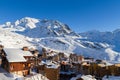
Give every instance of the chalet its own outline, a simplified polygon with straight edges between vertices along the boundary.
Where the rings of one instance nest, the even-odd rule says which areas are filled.
[[[61,61],[63,57],[64,59],[65,55],[65,54],[60,52],[61,53],[58,53],[59,58]]]
[[[45,76],[50,80],[59,80],[59,76],[60,70],[58,65],[54,64],[49,64],[51,65],[47,65],[45,68]]]
[[[41,75],[45,75],[45,64],[43,64],[42,62],[38,64],[40,65],[37,66],[38,73],[43,74]]]
[[[24,57],[27,61],[28,65],[30,62],[33,66],[34,64],[34,67],[38,65],[38,64],[41,60],[42,56],[41,58],[39,52],[37,49],[31,48],[30,49],[26,46],[22,48],[23,51],[27,51],[32,52],[28,55],[25,55]],[[32,53],[32,54],[31,55],[31,53]]]
[[[52,59],[50,57],[54,55],[54,52],[49,49],[42,48],[42,51],[43,59]]]
[[[77,54],[70,54],[69,58],[70,62],[78,62]]]
[[[31,67],[31,63],[33,62],[30,61],[33,56],[29,51],[24,51],[20,49],[8,48],[4,48],[3,50],[5,55],[7,55],[2,59],[4,59],[2,63],[3,68],[7,70],[8,72],[16,74],[26,76],[24,75],[28,75]]]
[[[50,80],[59,80],[59,69],[57,68],[45,68],[45,76]]]
[[[84,56],[75,54],[70,54],[69,59],[70,62],[73,63],[79,63],[83,61],[84,61]]]
[[[32,53],[33,57],[34,66],[37,67],[40,62],[41,62],[42,58],[42,54],[40,54],[39,50],[32,48],[28,50]],[[32,60],[31,59],[31,61],[32,61]]]
[[[85,74],[85,75],[89,74],[90,63],[84,62],[82,62],[81,65],[80,69],[81,73],[81,74]]]
[[[120,62],[112,62],[114,65],[108,67],[109,70],[110,68],[110,72],[112,76],[120,76]]]
[[[59,75],[60,71],[59,64],[56,62],[47,60],[45,61],[41,61],[41,63],[39,63],[38,70],[38,72],[45,76],[50,80],[59,80]]]
[[[118,64],[115,64],[116,70],[115,71],[117,76],[120,76],[120,63],[116,63]]]

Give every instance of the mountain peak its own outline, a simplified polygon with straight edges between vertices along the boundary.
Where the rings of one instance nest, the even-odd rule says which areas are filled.
[[[28,17],[24,17],[26,18],[23,18],[19,20],[19,24],[17,25],[23,26],[27,28],[28,28],[32,29],[36,27],[36,23],[40,22],[39,21],[39,19],[32,18]],[[18,20],[17,21],[18,23]]]
[[[42,20],[34,18],[29,17],[25,17],[19,20],[14,21],[16,22],[10,23],[12,22],[8,22],[2,26],[5,28],[13,28],[14,30],[15,31],[25,35],[25,36],[32,37],[52,37],[59,36],[70,35],[74,36],[72,35],[76,36],[77,34],[70,29],[69,26],[61,22],[56,20],[52,20],[44,19]]]
[[[25,17],[21,19],[20,18],[20,22],[22,22],[31,23],[29,22],[38,23],[39,21],[39,19],[29,17]]]

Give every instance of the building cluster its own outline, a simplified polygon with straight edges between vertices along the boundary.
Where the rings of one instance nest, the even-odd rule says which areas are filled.
[[[10,48],[4,48],[4,46],[0,45],[0,66],[4,68],[4,69],[10,73],[15,74],[26,77],[25,80],[29,74],[29,77],[31,74],[31,76],[35,74],[41,74],[46,77],[50,80],[59,80],[59,64],[57,62],[53,61],[47,60],[40,54],[38,50],[34,49],[30,49],[27,47],[23,47],[22,49]],[[53,76],[55,77],[50,77]]]
[[[80,55],[74,54],[70,54],[69,58],[69,62],[65,63],[67,62],[63,62],[61,66],[62,68],[60,69],[65,68],[62,70],[66,71],[70,71],[74,73],[70,73],[72,74],[75,73],[83,75],[91,75],[97,79],[101,79],[100,80],[105,76],[109,77],[110,76],[120,76],[120,62],[111,62],[104,60],[96,59],[88,57],[85,57]],[[63,66],[65,67],[62,67]]]
[[[65,55],[65,54],[61,52],[57,52],[52,50],[43,48],[41,52],[35,49],[30,49],[27,47],[23,47],[22,49],[8,48],[4,48],[4,46],[0,45],[0,63],[1,67],[2,67],[7,71],[15,74],[24,76],[31,75],[35,73],[42,74],[42,75],[47,77],[50,80],[70,80],[70,78],[75,76],[79,74],[84,75],[91,75],[95,77],[97,79],[102,79],[102,77],[106,76],[108,77],[112,75],[116,76],[120,76],[120,63],[118,62],[110,62],[103,60],[97,60],[93,58],[87,57],[83,57],[85,56],[74,54],[70,54],[69,57]]]

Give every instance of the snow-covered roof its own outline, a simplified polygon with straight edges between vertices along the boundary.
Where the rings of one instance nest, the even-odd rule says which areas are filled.
[[[49,68],[55,68],[55,69],[59,67],[60,65],[56,63],[54,63],[51,61],[45,61],[47,62],[42,61],[43,64],[46,64],[46,67]]]
[[[23,51],[23,56],[33,56],[31,52],[27,51]]]
[[[9,48],[4,48],[5,54],[6,52],[6,57],[9,63],[10,62],[26,62],[25,58],[23,57],[26,52],[21,50],[22,49]]]

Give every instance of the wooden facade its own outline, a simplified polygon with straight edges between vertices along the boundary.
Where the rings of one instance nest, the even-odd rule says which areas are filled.
[[[9,63],[9,67],[8,68],[9,72],[13,73],[24,76],[28,75],[30,70],[29,65],[25,65],[27,64],[24,62],[12,62],[14,63]]]
[[[59,74],[60,72],[60,68],[58,66],[58,68],[46,67],[49,65],[42,64],[37,67],[38,73],[39,73],[45,76],[50,80],[59,80],[60,76]]]
[[[8,62],[7,59],[4,59],[3,64],[2,62],[2,67],[6,70],[11,73],[14,73],[18,75],[24,76],[28,75],[30,71],[30,67],[31,65],[26,62]]]
[[[45,75],[45,65],[39,65],[37,68],[38,72],[43,75]]]
[[[106,64],[101,61],[103,60],[96,60],[96,63],[93,58],[85,58],[84,57],[80,55],[81,56],[79,56],[75,54],[71,54],[69,57],[69,60],[71,61],[67,61],[67,59],[64,54],[65,53],[60,53],[56,55],[52,56],[47,56],[48,54],[46,50],[46,49],[43,48],[42,51],[44,52],[42,52],[43,54],[41,58],[41,55],[39,59],[39,51],[37,50],[32,51],[33,56],[22,56],[24,57],[26,61],[24,62],[10,62],[7,60],[5,52],[3,50],[3,46],[0,46],[0,54],[2,61],[0,62],[2,67],[8,71],[8,72],[13,73],[20,75],[26,76],[26,75],[30,74],[30,72],[32,68],[36,68],[38,73],[40,73],[47,77],[48,79],[53,80],[59,80],[59,75],[60,71],[66,72],[70,72],[69,71],[83,74],[88,75],[93,75],[97,77],[101,77],[100,78],[106,75],[111,75],[120,76],[120,66],[119,62],[118,64],[110,65],[111,66],[106,66]],[[43,58],[45,60],[49,59],[54,62],[56,62],[60,61],[60,63],[59,63],[61,66],[57,68],[49,68],[45,66],[48,64],[44,65],[46,64],[42,65],[39,65],[39,64]],[[28,51],[30,50],[26,47],[24,47],[23,49],[24,51]],[[49,53],[50,54],[54,53],[53,51]],[[87,60],[85,61],[84,59],[85,59]]]
[[[2,55],[1,53],[2,60],[2,65],[1,66],[7,71],[11,73],[12,73],[24,76],[28,75],[30,73],[30,69],[32,65],[30,65],[34,63],[34,61],[33,56],[23,56],[23,57],[25,61],[15,61],[17,60],[13,61],[9,61],[9,57],[10,56],[6,55],[6,53],[3,49],[2,52],[3,50]],[[2,56],[3,55],[4,53],[4,56]],[[13,56],[15,55],[10,55]],[[12,52],[14,52],[13,50]],[[26,50],[25,49],[25,51],[26,51]],[[8,54],[9,54],[9,53],[8,52]],[[22,53],[21,52],[21,54],[22,54]],[[27,53],[26,52],[26,54],[27,54]],[[20,57],[21,57],[21,56],[20,55]],[[7,59],[7,57],[8,57],[8,58]],[[16,59],[17,59],[17,58],[16,57]]]
[[[50,80],[59,80],[59,75],[60,71],[59,68],[49,68],[45,67],[45,76]]]
[[[100,79],[106,75],[111,76],[109,75],[120,76],[120,67],[113,65],[111,65],[107,66],[103,64],[91,63],[90,64],[82,65],[81,64],[80,70],[82,74],[88,75],[92,75],[96,76],[96,78]]]
[[[29,69],[27,65],[26,66],[26,62],[8,62],[6,58],[4,58],[4,61],[3,61],[1,66],[7,71],[11,73],[13,73],[23,76],[25,76],[29,74]]]

